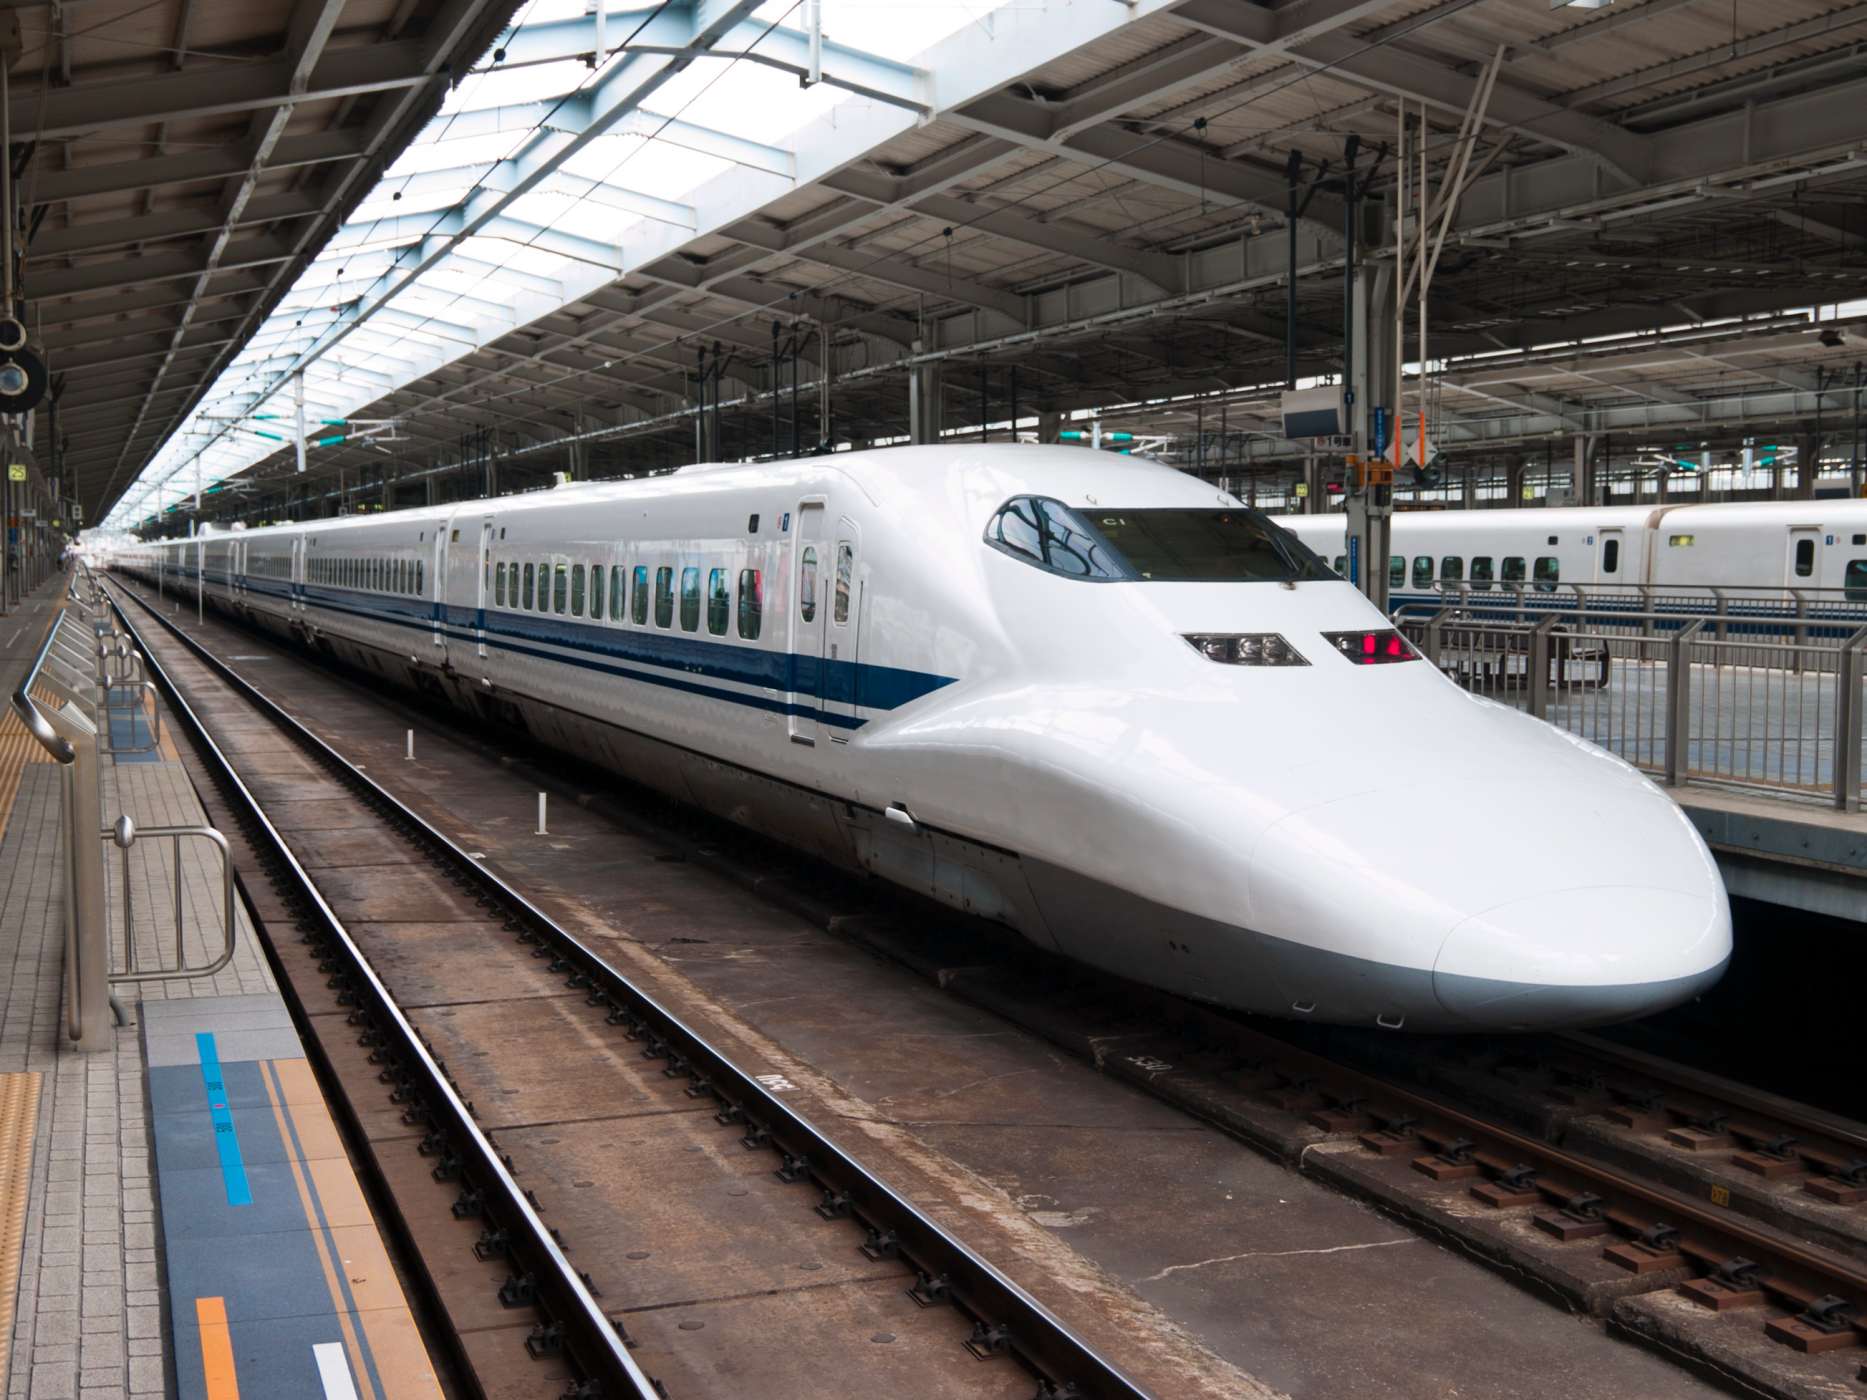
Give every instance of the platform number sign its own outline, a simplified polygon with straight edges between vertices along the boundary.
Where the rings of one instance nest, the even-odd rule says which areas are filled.
[[[9,463],[8,468],[8,481],[17,483],[26,482],[28,473],[26,465],[21,463]]]

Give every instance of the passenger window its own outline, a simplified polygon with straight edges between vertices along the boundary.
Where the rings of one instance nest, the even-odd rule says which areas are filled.
[[[759,570],[745,569],[739,572],[738,587],[737,631],[740,638],[756,641],[760,636],[762,621],[762,576]]]
[[[1345,577],[1346,555],[1339,555],[1334,557],[1333,568],[1336,573]]]
[[[1389,589],[1399,589],[1405,584],[1406,560],[1405,556],[1396,555],[1390,556],[1389,573]]]
[[[590,569],[589,586],[590,590],[589,605],[589,617],[594,620],[600,620],[603,612],[603,567],[594,564]]]
[[[1794,572],[1797,577],[1807,578],[1813,574],[1815,546],[1813,539],[1805,538],[1797,541],[1795,552]]]
[[[1854,602],[1867,601],[1867,559],[1848,560],[1844,575],[1845,596],[1847,601]]]
[[[672,567],[663,566],[656,569],[655,604],[655,626],[662,628],[671,628],[673,616]]]
[[[1457,583],[1463,580],[1463,556],[1444,556],[1440,562],[1440,582],[1445,583]]]
[[[1525,561],[1522,557],[1504,557],[1502,571],[1502,581],[1506,583],[1520,583],[1524,581],[1526,576]]]
[[[806,546],[800,566],[799,595],[801,619],[807,623],[814,621],[817,609],[816,594],[818,556],[815,546]]]
[[[568,570],[567,565],[558,562],[553,570],[552,595],[552,610],[559,615],[565,613],[567,601],[567,581]]]
[[[1417,588],[1430,588],[1434,581],[1434,559],[1430,556],[1415,556],[1412,563],[1412,585]]]
[[[505,562],[499,562],[495,569],[495,601],[497,606],[504,607],[506,603],[506,588],[507,570]]]
[[[1560,567],[1558,558],[1545,556],[1536,558],[1534,563],[1533,580],[1537,591],[1547,592],[1554,591],[1559,582]]]
[[[417,560],[415,566],[415,593],[420,594],[424,593],[424,561]]]
[[[523,590],[521,606],[528,611],[533,607],[535,565],[528,562],[524,565],[523,576]]]
[[[648,572],[646,566],[636,566],[633,571],[631,606],[631,619],[635,625],[646,625],[648,617]]]
[[[1490,556],[1474,556],[1471,562],[1470,581],[1475,589],[1482,591],[1490,588],[1494,577],[1494,559]]]
[[[624,574],[622,566],[611,565],[610,569],[609,590],[609,620],[620,622],[624,614]]]
[[[1620,549],[1620,540],[1616,538],[1610,538],[1604,541],[1602,556],[1602,573],[1607,574],[1617,573]]]
[[[833,619],[836,624],[843,625],[848,622],[850,609],[850,598],[853,570],[853,545],[848,542],[839,542],[836,567]]]
[[[585,577],[585,566],[580,563],[571,567],[571,615],[579,617],[583,616],[586,586]]]
[[[727,582],[727,574],[724,569],[714,568],[709,571],[707,590],[707,631],[713,635],[725,635],[731,605]]]
[[[700,615],[700,570],[691,566],[682,568],[681,579],[680,612],[682,630],[691,632],[698,631]]]

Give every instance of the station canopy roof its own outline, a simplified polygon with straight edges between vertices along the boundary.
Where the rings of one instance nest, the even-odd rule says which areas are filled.
[[[639,4],[595,16],[591,0],[528,0],[510,27],[447,96],[440,111],[378,181],[115,505],[105,525],[122,529],[159,513],[276,453],[295,434],[301,399],[307,438],[314,446],[369,438],[373,424],[352,417],[384,394],[555,310],[811,177],[809,162],[835,158],[814,129],[849,128],[865,148],[875,127],[908,128],[927,108],[925,51],[961,31],[987,25],[1007,0],[821,0],[819,83],[801,81],[811,61],[803,0],[729,4]]]

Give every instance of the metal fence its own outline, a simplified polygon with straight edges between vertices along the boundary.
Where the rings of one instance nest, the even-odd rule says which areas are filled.
[[[1676,610],[1618,609],[1609,618],[1591,610],[1523,607],[1517,599],[1462,598],[1424,616],[1403,610],[1395,621],[1424,655],[1467,689],[1519,707],[1672,783],[1713,782],[1830,800],[1840,810],[1859,810],[1862,775],[1863,666],[1867,664],[1867,618],[1849,624],[1836,616],[1689,616]]]
[[[74,1049],[91,1050],[111,1048],[111,984],[212,976],[232,959],[236,932],[233,873],[224,836],[206,826],[136,827],[126,814],[105,828],[102,754],[122,757],[151,752],[160,741],[160,710],[138,654],[118,632],[93,579],[81,567],[66,601],[45,633],[34,661],[11,699],[28,731],[60,767],[60,820],[65,959],[64,1031]],[[218,953],[202,964],[187,962],[182,842],[205,842],[218,853],[221,924]],[[152,871],[172,880],[173,925],[150,917],[139,941],[132,889],[132,853],[140,846],[137,872],[147,884]],[[116,903],[121,917],[111,924],[104,842],[121,850],[123,874]]]

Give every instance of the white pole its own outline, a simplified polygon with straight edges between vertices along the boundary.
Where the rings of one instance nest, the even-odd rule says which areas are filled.
[[[415,757],[414,748],[414,731],[410,729],[406,731],[406,748],[405,759],[408,761],[413,761]]]
[[[546,808],[547,800],[545,792],[540,791],[538,795],[538,809],[537,828],[535,834],[540,836],[548,834],[546,819]]]
[[[304,389],[301,370],[293,375],[295,425],[296,471],[302,474],[306,469],[306,437],[304,413]]]

